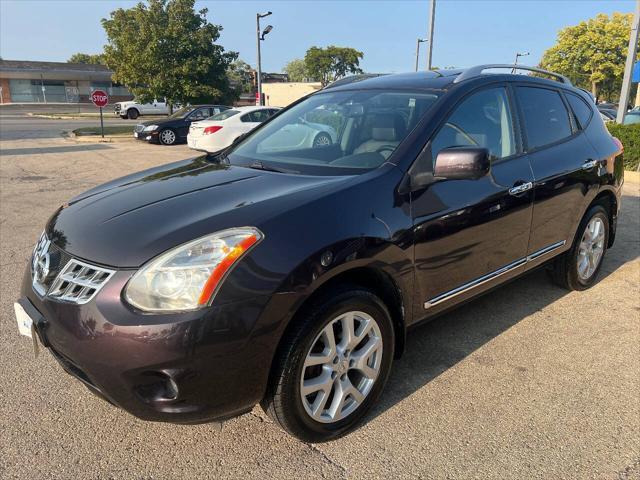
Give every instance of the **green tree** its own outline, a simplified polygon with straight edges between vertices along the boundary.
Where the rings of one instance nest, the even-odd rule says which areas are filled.
[[[127,86],[139,100],[143,102],[165,97],[170,105],[205,102],[228,103],[238,94],[230,85],[226,73],[230,65],[237,57],[236,52],[226,52],[222,46],[215,44],[223,27],[209,23],[206,17],[207,9],[194,11],[194,0],[149,0],[148,5],[141,3],[130,9],[120,8],[110,13],[110,19],[101,19],[109,42],[105,47],[106,64],[114,71],[114,80]]]
[[[310,79],[321,82],[323,86],[331,82],[348,74],[353,74],[362,73],[362,69],[359,66],[359,61],[363,58],[363,53],[352,48],[344,47],[331,46],[324,48],[314,46],[307,50],[304,60],[306,71]]]
[[[94,54],[78,53],[74,53],[67,61],[67,63],[95,64],[105,65],[105,61],[104,54]]]
[[[556,45],[547,50],[544,54],[540,64],[542,68],[560,73],[570,78],[575,85],[588,89],[598,98],[617,98],[621,87],[632,21],[632,14],[613,13],[610,18],[607,14],[599,14],[594,18],[581,22],[577,25],[564,28],[558,32]]]
[[[286,64],[283,70],[288,75],[290,82],[303,82],[309,78],[306,68],[305,61],[302,59],[294,59]]]
[[[229,79],[231,86],[236,90],[238,94],[243,93],[252,93],[254,90],[254,80],[253,71],[249,64],[239,59],[231,63],[227,71],[227,75]]]

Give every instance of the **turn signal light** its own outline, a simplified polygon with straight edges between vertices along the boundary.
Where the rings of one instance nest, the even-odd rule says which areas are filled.
[[[209,126],[204,129],[203,134],[208,135],[208,134],[212,134],[222,129],[224,127],[220,126]]]

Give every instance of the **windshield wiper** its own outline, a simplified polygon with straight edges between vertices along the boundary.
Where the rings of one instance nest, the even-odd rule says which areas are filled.
[[[296,171],[277,168],[269,165],[265,165],[264,163],[260,161],[256,161],[248,166],[249,168],[275,172],[282,173],[300,173]]]

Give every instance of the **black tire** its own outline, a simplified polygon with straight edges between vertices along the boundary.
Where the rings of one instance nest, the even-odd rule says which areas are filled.
[[[609,216],[607,211],[602,205],[598,204],[591,207],[584,216],[579,226],[572,246],[570,250],[556,258],[553,263],[550,272],[551,277],[556,284],[569,290],[584,290],[589,288],[595,284],[605,256],[609,237]],[[594,218],[598,218],[602,221],[604,228],[603,250],[598,262],[597,266],[591,275],[587,279],[581,278],[578,272],[578,263],[580,251],[580,245],[588,225]]]
[[[335,439],[355,429],[382,392],[389,374],[394,354],[395,335],[392,321],[388,309],[378,297],[361,287],[344,285],[331,290],[321,297],[295,319],[292,327],[286,335],[276,355],[267,392],[261,404],[266,413],[285,431],[305,442],[321,442]],[[323,423],[312,418],[305,409],[300,392],[300,384],[305,358],[319,335],[327,325],[342,314],[351,311],[363,312],[373,318],[380,329],[380,337],[382,341],[382,355],[379,372],[369,392],[355,410],[343,418],[332,423]]]
[[[333,142],[330,135],[328,133],[324,132],[320,132],[314,137],[313,144],[313,148],[325,147],[326,146],[332,145]]]
[[[177,141],[177,134],[172,129],[166,128],[159,131],[158,138],[159,142],[163,145],[174,145]]]
[[[138,118],[139,116],[139,112],[138,110],[134,108],[131,108],[127,110],[127,118],[134,120]]]

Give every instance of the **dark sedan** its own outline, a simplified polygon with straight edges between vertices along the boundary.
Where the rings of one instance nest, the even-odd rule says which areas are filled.
[[[221,105],[195,105],[181,108],[168,117],[163,119],[151,120],[137,124],[134,130],[134,137],[140,140],[167,145],[186,142],[191,122],[203,120],[223,111],[230,109],[230,107]]]
[[[394,359],[402,354],[408,330],[533,269],[545,266],[556,283],[567,290],[585,290],[596,283],[605,253],[614,243],[623,181],[622,146],[607,130],[591,98],[560,75],[518,65],[559,81],[533,76],[487,73],[498,68],[511,72],[513,65],[492,65],[469,68],[382,76],[325,88],[283,109],[225,150],[130,175],[84,192],[58,208],[47,223],[24,275],[20,298],[15,306],[19,330],[43,343],[67,371],[94,392],[142,419],[183,423],[205,422],[240,415],[260,403],[275,422],[296,437],[312,442],[334,439],[354,429],[381,395]],[[301,122],[330,126],[336,137],[315,146],[298,140]]]

